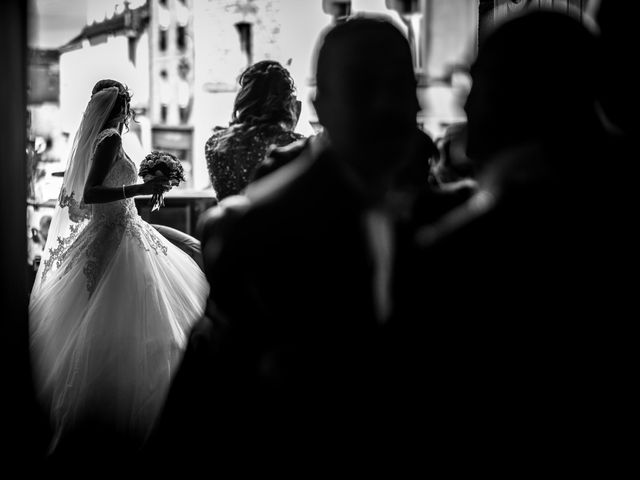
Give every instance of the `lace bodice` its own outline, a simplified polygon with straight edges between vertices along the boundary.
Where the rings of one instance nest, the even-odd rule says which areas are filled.
[[[129,199],[106,203],[94,204],[92,210],[92,221],[116,221],[119,223],[138,216],[133,197]],[[116,188],[120,188],[124,185],[136,184],[137,180],[137,173],[135,165],[121,147],[116,158],[103,182],[104,186]],[[94,148],[94,152],[98,145],[106,138],[113,135],[119,135],[118,131],[114,129],[106,129],[101,132],[96,139]]]

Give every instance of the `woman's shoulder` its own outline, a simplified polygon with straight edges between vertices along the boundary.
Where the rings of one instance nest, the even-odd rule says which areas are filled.
[[[209,136],[209,141],[214,141],[218,139],[224,138],[236,135],[245,131],[246,131],[246,126],[243,124],[232,124],[226,127],[220,126],[215,126],[210,137]]]
[[[104,141],[109,138],[114,142],[118,142],[121,141],[121,136],[119,132],[116,128],[106,128],[98,133],[96,137],[95,144],[96,146]]]
[[[271,144],[275,144],[278,146],[283,146],[296,141],[305,139],[305,136],[288,129],[280,127],[270,126],[262,130],[262,134],[266,143]]]
[[[216,150],[233,139],[237,136],[239,131],[237,126],[233,125],[228,127],[224,127],[216,126],[213,130],[213,132],[207,141],[205,145],[205,151],[208,152]]]
[[[288,138],[292,140],[292,142],[294,141],[303,140],[306,138],[305,136],[299,133],[292,131],[287,131],[286,134],[286,138]]]
[[[106,149],[118,148],[122,143],[121,136],[118,130],[114,128],[108,128],[99,132],[95,140],[93,146],[94,153],[98,148],[103,149],[108,148]]]
[[[231,127],[223,127],[218,125],[214,127],[211,135],[209,139],[209,140],[213,139],[218,138],[223,135],[229,131]]]
[[[283,146],[305,138],[303,135],[272,125],[261,125],[235,124],[225,128],[215,129],[205,145],[205,153],[209,156],[218,156],[227,152],[234,152],[238,150],[263,150],[270,145]]]
[[[104,129],[98,133],[97,138],[99,139],[103,139],[107,137],[115,136],[116,138],[120,138],[121,136],[119,130],[115,128],[110,127]]]

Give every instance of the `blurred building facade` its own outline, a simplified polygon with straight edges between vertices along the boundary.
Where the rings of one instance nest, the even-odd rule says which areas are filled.
[[[151,19],[149,27],[150,83],[150,113],[153,148],[171,152],[183,161],[186,181],[180,188],[191,189],[198,183],[194,181],[194,124],[192,114],[194,99],[194,33],[193,26],[194,0],[150,0],[149,5]]]
[[[29,105],[40,105],[46,103],[52,103],[57,104],[59,100],[59,53],[57,49],[37,49],[33,48],[28,50],[28,76],[27,97]]]
[[[60,129],[59,86],[59,53],[57,49],[43,49],[29,48],[27,58],[27,142],[25,155],[27,179],[27,233],[26,237],[27,249],[27,262],[29,266],[30,279],[35,274],[46,237],[46,223],[50,221],[53,210],[50,201],[56,198],[61,186],[61,178],[52,174],[64,168],[61,149],[67,142]]]
[[[317,121],[311,100],[315,91],[312,64],[317,41],[323,30],[342,16],[363,12],[371,12],[386,15],[406,34],[414,52],[414,62],[420,85],[418,94],[423,107],[418,120],[431,134],[436,135],[448,124],[459,120],[463,114],[457,103],[458,94],[452,72],[472,52],[477,26],[477,0],[154,0],[121,3],[113,0],[89,0],[87,24],[79,34],[60,49],[60,116],[64,131],[73,133],[89,97],[91,86],[100,78],[114,78],[126,83],[134,93],[132,105],[139,113],[140,124],[131,123],[139,141],[125,147],[136,163],[151,149],[169,150],[183,161],[187,180],[180,188],[201,190],[210,186],[203,148],[214,127],[228,125],[238,87],[237,78],[244,68],[257,61],[271,59],[279,61],[289,69],[296,84],[298,98],[304,103],[297,131],[309,136],[317,131]]]
[[[87,24],[80,33],[60,48],[60,108],[62,129],[70,135],[75,132],[91,94],[91,89],[98,80],[108,78],[115,79],[127,85],[133,93],[132,106],[138,113],[138,123],[131,121],[129,132],[123,136],[123,145],[136,164],[140,162],[145,153],[151,149],[150,125],[146,118],[149,110],[149,43],[148,26],[150,15],[147,4],[143,3],[135,8],[130,8],[130,2],[124,2],[124,8],[112,8],[109,13],[103,10],[105,3],[93,0],[89,3]]]
[[[57,49],[40,49],[30,48],[28,52],[27,60],[28,78],[27,91],[27,138],[28,142],[27,149],[28,193],[30,202],[37,204],[56,198],[61,184],[61,179],[53,176],[54,172],[63,170],[66,139],[60,126],[59,79],[59,53]]]
[[[237,78],[244,68],[258,60],[275,59],[290,69],[303,107],[297,131],[310,136],[319,128],[311,100],[315,91],[312,64],[316,45],[321,31],[343,16],[365,12],[384,14],[406,34],[413,51],[415,68],[419,83],[418,96],[422,106],[417,122],[435,138],[449,125],[465,119],[462,104],[469,87],[466,66],[474,56],[482,14],[492,19],[527,6],[548,6],[565,10],[572,6],[582,9],[587,0],[177,0],[88,0],[87,24],[79,34],[59,50],[59,123],[64,132],[73,133],[89,98],[91,86],[100,78],[114,78],[126,83],[133,92],[132,106],[140,113],[139,123],[130,125],[138,140],[124,146],[136,163],[151,149],[169,150],[183,160],[187,181],[179,188],[202,190],[209,186],[203,147],[214,127],[228,125],[238,87]],[[44,98],[56,75],[50,75],[33,90]]]

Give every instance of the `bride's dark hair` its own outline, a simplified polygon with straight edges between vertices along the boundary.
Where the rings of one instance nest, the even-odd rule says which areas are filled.
[[[132,95],[127,86],[115,80],[109,79],[104,79],[97,82],[92,89],[92,96],[104,89],[116,86],[118,89],[118,96],[110,114],[105,123],[107,123],[119,116],[124,108],[124,117],[123,122],[128,131],[130,120],[136,121],[136,113],[130,106]]]
[[[247,68],[239,77],[240,90],[235,99],[231,124],[244,123],[255,124],[259,123],[274,124],[284,123],[288,128],[294,128],[296,119],[295,100],[295,88],[293,80],[288,71],[278,61],[265,60],[256,63]]]

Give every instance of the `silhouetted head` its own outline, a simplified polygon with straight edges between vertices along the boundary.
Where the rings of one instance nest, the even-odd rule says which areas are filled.
[[[507,19],[488,34],[480,45],[477,57],[471,69],[472,85],[465,107],[468,119],[467,142],[467,154],[473,161],[483,161],[504,149],[532,142],[550,143],[575,138],[576,134],[591,127],[596,120],[595,97],[597,78],[597,66],[595,61],[596,37],[586,26],[568,15],[546,10],[529,10]]]
[[[116,86],[118,89],[118,95],[111,112],[104,125],[122,123],[128,128],[129,122],[131,118],[134,118],[134,113],[130,106],[131,94],[127,87],[118,81],[110,79],[105,79],[97,82],[92,89],[92,96],[104,89]]]
[[[409,149],[413,147],[416,134],[416,115],[419,109],[416,93],[416,84],[410,47],[404,35],[390,22],[382,18],[366,16],[350,18],[329,29],[322,38],[317,52],[316,71],[317,92],[314,102],[319,121],[327,132],[333,149],[339,156],[353,163],[363,173],[375,174],[393,168],[394,163],[410,154]]]
[[[588,7],[588,11],[595,21],[599,29],[600,61],[601,84],[599,98],[607,119],[623,132],[629,133],[633,131],[637,132],[640,118],[640,96],[635,85],[630,79],[631,73],[635,68],[633,64],[636,60],[637,31],[640,14],[640,3],[636,0],[590,0]]]
[[[287,69],[282,66],[278,61],[265,60],[253,64],[244,71],[239,78],[240,90],[235,99],[231,123],[265,123],[275,125],[281,123],[292,130],[297,122],[298,106],[293,79]]]

